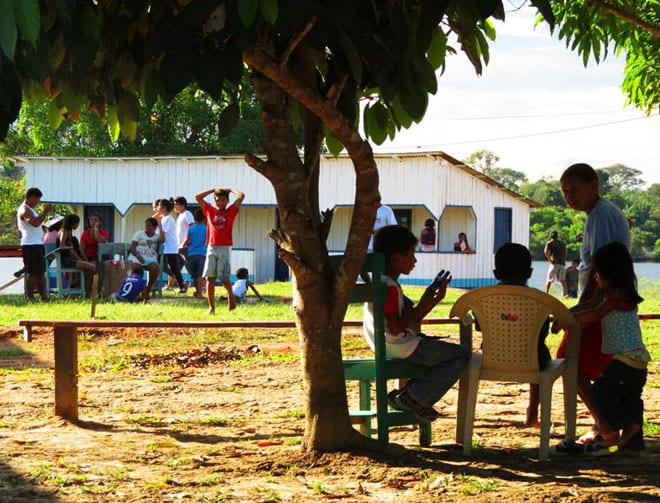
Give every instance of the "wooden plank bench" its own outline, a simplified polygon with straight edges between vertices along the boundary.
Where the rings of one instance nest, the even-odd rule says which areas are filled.
[[[74,421],[78,419],[78,329],[127,328],[142,328],[146,329],[161,328],[190,328],[194,329],[211,328],[221,329],[234,328],[266,328],[270,329],[287,328],[295,328],[295,322],[290,320],[240,321],[159,321],[81,320],[76,321],[64,320],[52,320],[24,319],[19,321],[19,326],[23,327],[23,339],[27,342],[32,341],[33,328],[38,327],[45,327],[53,329],[54,341],[55,385],[55,414],[63,418]],[[362,320],[344,320],[343,327],[362,327]],[[439,319],[427,319],[425,324],[450,323],[457,323],[457,320]],[[369,365],[369,361],[374,362],[373,358],[348,360],[353,361],[362,360],[361,365]],[[368,390],[365,390],[365,396],[368,396]],[[365,405],[362,409],[371,409]]]

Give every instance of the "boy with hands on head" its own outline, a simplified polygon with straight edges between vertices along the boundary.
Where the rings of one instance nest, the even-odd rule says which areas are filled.
[[[209,314],[215,314],[215,279],[219,278],[227,292],[228,306],[229,311],[235,309],[236,303],[230,280],[231,269],[230,262],[230,254],[233,243],[232,231],[234,221],[238,213],[241,204],[245,197],[244,193],[236,189],[228,189],[212,188],[200,193],[195,196],[207,220],[207,232],[206,236],[207,252],[203,275],[207,280],[207,298],[209,306]],[[215,205],[208,204],[204,198],[213,193]],[[236,195],[235,201],[229,205],[229,193]]]

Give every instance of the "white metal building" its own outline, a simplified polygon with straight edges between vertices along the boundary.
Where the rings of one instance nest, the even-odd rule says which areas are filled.
[[[242,156],[223,157],[85,158],[44,158],[36,157],[14,158],[26,168],[26,187],[38,186],[44,194],[43,201],[68,205],[83,218],[91,211],[100,211],[113,241],[128,242],[136,230],[143,228],[144,219],[152,214],[152,203],[155,198],[184,196],[193,207],[195,194],[212,187],[238,188],[247,194],[234,226],[233,268],[247,266],[256,283],[286,278],[288,270],[276,257],[276,244],[265,235],[268,230],[277,226],[276,200],[271,183],[244,163]],[[442,152],[401,154],[376,154],[380,175],[382,201],[392,207],[400,223],[419,235],[425,220],[432,217],[436,222],[437,252],[419,252],[417,266],[409,277],[401,279],[403,283],[424,284],[440,269],[450,269],[453,275],[452,287],[474,287],[492,283],[493,253],[502,242],[513,241],[528,245],[530,210],[540,205],[511,191],[483,174]],[[326,156],[321,159],[320,209],[335,208],[334,219],[328,242],[330,251],[340,253],[344,249],[354,196],[355,178],[350,158]],[[455,253],[453,246],[459,232],[465,232],[474,254]]]

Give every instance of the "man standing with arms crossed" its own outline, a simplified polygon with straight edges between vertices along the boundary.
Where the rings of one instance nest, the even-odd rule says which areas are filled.
[[[20,233],[20,242],[26,278],[25,285],[25,297],[28,302],[34,302],[34,289],[38,291],[43,301],[47,301],[48,297],[46,292],[45,275],[46,270],[45,255],[45,248],[42,241],[43,234],[42,225],[48,215],[52,210],[52,205],[46,203],[42,213],[38,214],[35,209],[40,202],[43,195],[39,188],[34,187],[27,189],[24,200],[17,210],[17,227]]]
[[[205,215],[207,223],[207,252],[203,275],[207,280],[207,298],[209,306],[209,314],[215,314],[215,281],[218,277],[227,291],[228,308],[229,312],[236,307],[236,301],[234,297],[230,280],[231,269],[230,258],[231,246],[233,245],[232,228],[240,206],[245,197],[244,193],[236,189],[212,189],[196,194],[196,200]],[[206,202],[204,198],[213,192],[214,195],[215,206]],[[236,195],[235,201],[229,206],[229,193]]]

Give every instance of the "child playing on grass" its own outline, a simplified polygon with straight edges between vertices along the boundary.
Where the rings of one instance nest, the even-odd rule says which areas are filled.
[[[144,278],[144,269],[140,266],[134,266],[129,277],[124,279],[117,292],[112,293],[108,299],[115,301],[132,303],[143,300],[146,289],[147,282]]]
[[[247,268],[239,268],[236,273],[237,280],[232,284],[232,290],[237,302],[242,303],[247,301],[247,293],[249,288],[253,291],[260,301],[264,300],[253,284],[249,279],[249,272]]]
[[[604,296],[581,302],[572,308],[572,312],[581,325],[600,320],[602,328],[602,352],[613,357],[600,376],[595,379],[592,388],[592,398],[603,419],[599,424],[594,440],[586,449],[596,454],[608,454],[625,448],[639,450],[645,447],[643,437],[643,403],[641,396],[647,377],[647,367],[651,357],[643,342],[637,306],[643,300],[638,293],[632,259],[625,245],[617,242],[612,242],[597,249],[592,258],[597,286],[603,290]]]
[[[531,266],[532,260],[529,250],[523,245],[516,243],[506,243],[497,250],[495,257],[495,268],[493,272],[496,279],[498,279],[501,285],[510,285],[527,286],[527,282],[531,275],[533,270]],[[525,426],[539,427],[538,413],[540,398],[538,384],[530,384],[530,393]],[[543,370],[551,360],[551,356],[545,341],[549,331],[549,322],[547,319],[539,332],[538,347],[538,355],[539,369]]]
[[[409,274],[416,264],[415,251],[418,240],[406,227],[396,225],[380,228],[374,239],[374,251],[385,255],[386,273],[382,276],[388,290],[384,308],[386,335],[386,349],[388,357],[403,359],[429,367],[429,372],[426,377],[409,380],[402,390],[392,390],[388,395],[391,406],[397,409],[411,412],[420,422],[427,423],[436,419],[438,415],[433,406],[451,387],[457,380],[469,360],[470,354],[468,349],[460,345],[429,337],[419,332],[421,321],[445,296],[450,276],[426,289],[416,306],[405,296],[397,280],[403,274]],[[374,331],[373,306],[366,302],[364,313],[364,332],[370,347],[374,349]]]

